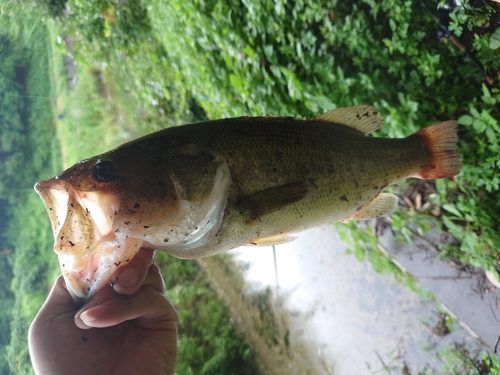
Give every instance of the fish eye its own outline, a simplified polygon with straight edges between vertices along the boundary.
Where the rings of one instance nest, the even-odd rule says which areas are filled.
[[[93,171],[93,177],[98,181],[103,183],[108,182],[118,181],[117,175],[117,170],[116,166],[112,161],[106,160],[98,160],[94,166]]]

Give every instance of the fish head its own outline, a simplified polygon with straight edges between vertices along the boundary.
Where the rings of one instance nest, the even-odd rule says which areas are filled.
[[[179,199],[173,176],[164,170],[164,165],[156,160],[144,160],[139,155],[116,151],[79,162],[54,178],[38,182],[34,187],[43,200],[51,222],[55,241],[54,250],[58,255],[61,268],[67,286],[75,301],[83,299],[88,300],[100,289],[109,282],[117,269],[129,262],[142,247],[150,247],[147,241],[148,231],[153,231],[167,226],[179,216]]]

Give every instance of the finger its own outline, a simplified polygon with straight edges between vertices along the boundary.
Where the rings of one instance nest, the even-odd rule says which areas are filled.
[[[59,275],[54,284],[45,302],[40,311],[44,310],[44,312],[51,311],[63,311],[61,312],[70,311],[75,311],[76,307],[71,296],[67,290],[63,276]]]
[[[150,267],[154,261],[156,252],[153,250],[141,248],[131,261],[126,265],[120,268],[115,274],[112,279],[112,285],[114,290],[118,293],[128,295],[135,293],[142,285],[148,273]]]
[[[153,264],[150,268],[142,286],[151,286],[157,291],[163,294],[165,293],[165,284],[159,268],[157,265]]]
[[[100,305],[87,310],[75,319],[76,325],[82,329],[95,327],[100,328],[113,326],[129,320],[136,320],[136,325],[143,329],[160,330],[177,330],[178,316],[176,310],[164,294],[159,292],[149,285],[141,288],[138,292],[132,295],[119,296]]]
[[[87,311],[92,310],[95,312],[100,311],[98,307],[104,304],[108,301],[114,299],[121,297],[111,286],[107,285],[97,293],[93,299],[88,303],[81,308],[76,314],[75,318],[75,322],[78,326],[78,321],[81,320],[80,315]],[[165,285],[159,269],[154,263],[149,269],[146,277],[142,285],[141,284],[141,289],[145,287],[150,287],[163,295],[165,291]]]

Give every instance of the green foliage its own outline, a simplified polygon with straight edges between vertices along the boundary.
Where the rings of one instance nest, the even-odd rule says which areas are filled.
[[[51,82],[49,58],[47,54],[48,36],[47,29],[38,21],[34,31],[37,36],[36,40],[24,33],[0,35],[3,41],[0,47],[6,63],[0,66],[2,77],[1,83],[6,90],[0,90],[0,146],[1,158],[0,179],[2,183],[2,216],[6,215],[8,222],[1,227],[0,270],[1,277],[0,306],[2,313],[0,320],[0,373],[32,373],[27,350],[27,328],[43,301],[47,291],[47,287],[53,280],[57,266],[57,261],[52,251],[53,239],[44,206],[33,190],[33,182],[54,173],[53,167],[52,151],[54,142],[53,121],[51,106]]]
[[[442,352],[439,356],[443,363],[440,370],[440,374],[488,375],[496,375],[500,374],[500,360],[495,353],[487,354],[485,351],[480,354],[475,353],[471,353],[466,349],[464,345],[456,344],[455,345]]]
[[[489,355],[485,353],[482,354],[482,359],[485,367],[489,370],[491,375],[500,375],[500,359],[497,355],[493,353]]]
[[[42,6],[46,7],[50,15],[54,17],[58,17],[62,16],[67,2],[69,0],[37,0]]]
[[[118,111],[107,98],[107,90],[106,83],[99,70],[83,66],[79,69],[79,77],[74,90],[67,95],[67,103],[63,121],[62,136],[66,144],[65,151],[65,161],[69,166],[81,160],[109,150],[132,137],[130,128],[127,124],[127,116]]]
[[[233,321],[220,299],[214,297],[214,293],[210,288],[207,280],[202,274],[196,262],[178,259],[159,252],[157,262],[160,267],[165,278],[168,298],[175,304],[179,313],[179,360],[176,374],[182,375],[195,374],[235,374],[254,374],[259,373],[254,360],[254,355],[247,343],[235,330]]]
[[[427,289],[423,287],[410,275],[400,269],[387,254],[382,251],[379,246],[373,228],[369,225],[363,226],[351,221],[352,222],[335,224],[335,228],[341,239],[351,247],[348,253],[353,254],[358,260],[362,261],[366,259],[370,262],[373,268],[376,272],[389,274],[393,276],[396,281],[404,285],[416,293],[423,299],[434,298]]]
[[[500,209],[500,204],[498,197],[500,190],[500,126],[497,120],[500,115],[499,109],[500,93],[497,88],[490,91],[483,83],[481,101],[475,100],[470,104],[469,113],[459,118],[459,123],[467,128],[466,141],[459,145],[465,162],[458,182],[449,182],[437,181],[437,194],[433,198],[434,202],[442,207],[442,222],[455,237],[460,241],[460,245],[456,246],[448,245],[442,247],[443,255],[451,255],[463,262],[493,270],[499,261],[497,251],[500,247],[500,236],[497,230],[500,224],[498,213]]]

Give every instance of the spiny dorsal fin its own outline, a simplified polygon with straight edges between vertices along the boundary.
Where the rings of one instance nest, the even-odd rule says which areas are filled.
[[[381,193],[366,205],[362,208],[356,213],[347,219],[345,221],[354,220],[366,220],[380,217],[388,215],[393,212],[397,208],[398,202],[398,197],[393,194],[387,193]]]
[[[334,109],[325,113],[313,117],[312,120],[331,122],[344,125],[355,129],[365,134],[369,133],[381,127],[383,123],[383,120],[378,111],[372,107],[367,105],[359,105],[357,106],[340,108]]]

